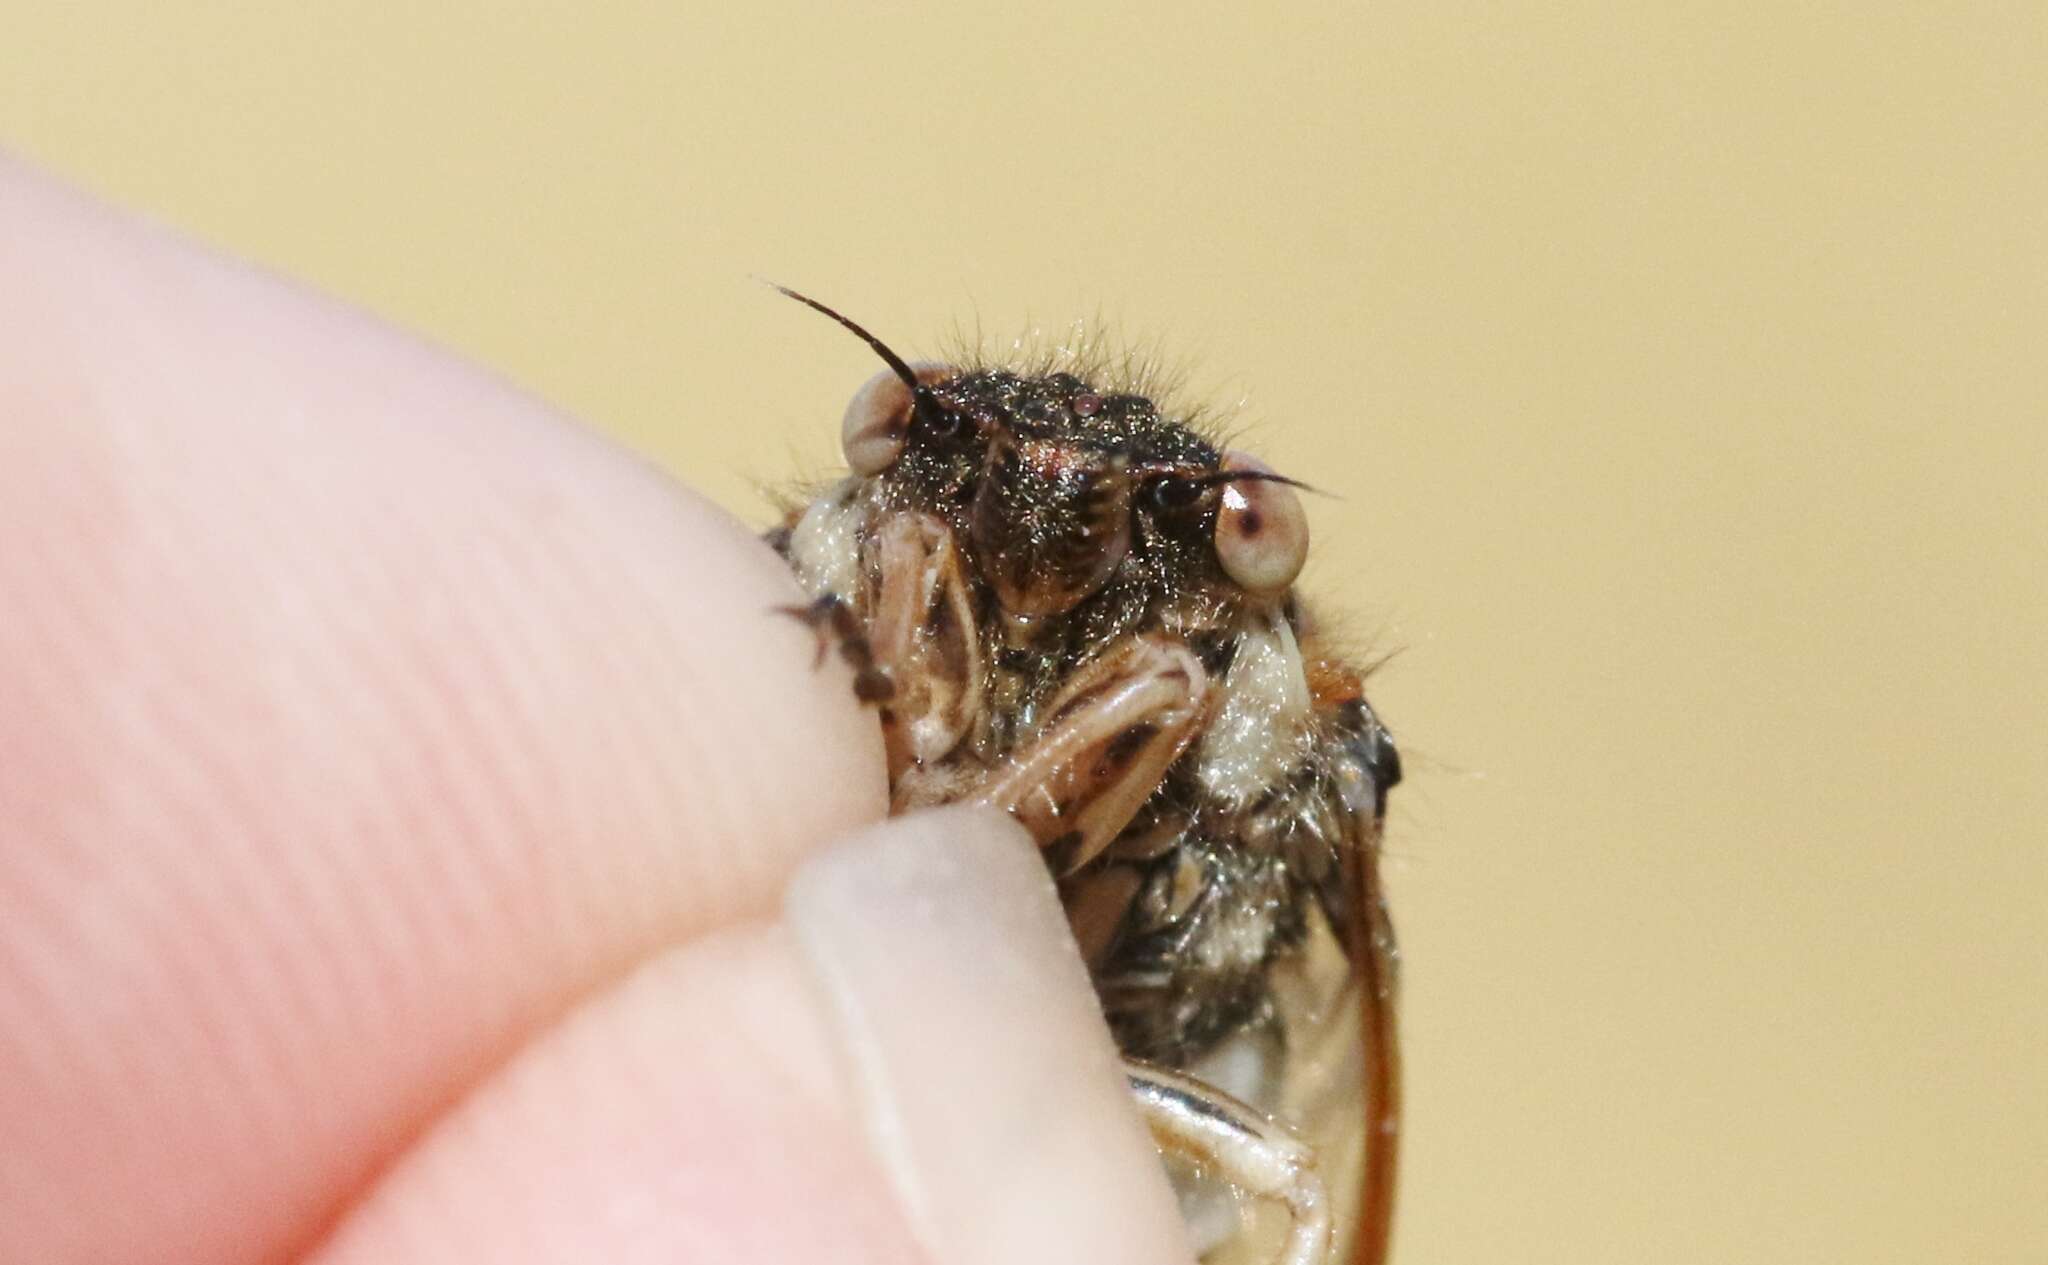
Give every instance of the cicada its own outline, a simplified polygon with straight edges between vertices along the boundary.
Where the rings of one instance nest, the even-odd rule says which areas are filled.
[[[784,290],[861,338],[885,364],[847,405],[841,435],[848,475],[790,511],[769,537],[813,600],[792,610],[854,667],[857,696],[880,711],[894,812],[965,801],[1006,809],[1041,844],[1127,1070],[1135,1102],[1166,1157],[1205,1261],[1312,1265],[1383,1260],[1390,1227],[1399,1117],[1394,942],[1376,865],[1388,793],[1401,779],[1397,748],[1364,696],[1363,675],[1333,650],[1293,587],[1309,544],[1297,483],[1243,453],[1223,449],[1137,388],[1078,366],[909,363],[864,329],[815,300]]]

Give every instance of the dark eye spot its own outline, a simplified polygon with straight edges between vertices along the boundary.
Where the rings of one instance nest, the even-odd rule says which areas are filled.
[[[913,409],[915,426],[927,436],[943,439],[954,437],[960,433],[965,423],[963,416],[957,411],[944,405],[930,395],[920,392]]]
[[[1155,508],[1169,512],[1184,510],[1192,506],[1201,498],[1204,488],[1199,484],[1189,480],[1168,477],[1156,480],[1150,487],[1150,499]]]
[[[1237,518],[1236,522],[1237,530],[1246,537],[1256,536],[1262,530],[1262,520],[1256,510],[1244,510]]]

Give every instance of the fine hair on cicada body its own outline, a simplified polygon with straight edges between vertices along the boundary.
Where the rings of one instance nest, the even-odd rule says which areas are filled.
[[[1387,796],[1401,776],[1395,745],[1364,697],[1363,675],[1337,655],[1293,589],[1309,544],[1298,484],[1245,454],[1221,448],[1135,387],[1064,367],[909,362],[858,325],[812,299],[784,290],[865,340],[885,366],[851,398],[841,441],[849,473],[797,508],[769,536],[812,598],[793,610],[856,668],[856,693],[882,717],[894,811],[969,801],[1006,809],[1041,844],[1128,1072],[1135,1101],[1167,1158],[1206,1261],[1315,1265],[1383,1260],[1390,1224],[1398,1112],[1393,941],[1376,865]]]

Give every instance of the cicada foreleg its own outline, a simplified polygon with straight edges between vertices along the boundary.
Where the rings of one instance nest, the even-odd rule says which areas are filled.
[[[982,708],[983,674],[974,600],[949,526],[931,515],[907,512],[891,515],[876,525],[867,545],[864,569],[875,579],[866,633],[874,659],[891,678],[894,688],[883,709],[891,785],[899,784],[909,770],[938,762],[960,743]]]
[[[1040,843],[1056,876],[1070,873],[1101,852],[1131,821],[1199,730],[1208,708],[1208,677],[1197,656],[1185,644],[1142,635],[1127,640],[1095,660],[1050,702],[1038,733],[990,774],[969,798],[1010,812]]]
[[[814,666],[822,665],[827,649],[836,644],[840,656],[855,672],[855,695],[862,703],[885,704],[895,695],[894,676],[876,662],[871,643],[851,605],[837,593],[827,593],[806,605],[781,607],[777,609],[811,628],[817,637],[818,649]]]
[[[895,512],[860,525],[859,544],[848,543],[847,518],[860,512],[844,502],[826,502],[801,522],[784,548],[798,558],[800,572],[814,572],[823,593],[807,606],[784,609],[818,633],[820,659],[831,644],[856,673],[856,697],[881,708],[891,786],[903,785],[909,772],[938,762],[958,745],[982,707],[983,674],[972,592],[950,529],[931,514]],[[813,517],[827,520],[815,530],[807,530]]]
[[[1273,1265],[1325,1265],[1332,1232],[1330,1205],[1313,1149],[1278,1124],[1202,1081],[1128,1058],[1124,1067],[1136,1103],[1160,1150],[1190,1159],[1245,1195],[1278,1201],[1289,1211],[1289,1230]]]

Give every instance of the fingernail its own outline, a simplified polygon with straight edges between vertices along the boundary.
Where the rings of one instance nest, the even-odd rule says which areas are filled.
[[[1130,1106],[1124,1079],[1047,872],[1026,834],[1007,818],[984,809],[952,808],[895,819],[841,843],[808,863],[788,890],[786,919],[832,1016],[846,1085],[907,1215],[935,1261],[988,1265],[1060,1262],[1188,1262],[1192,1256],[1151,1142]]]

